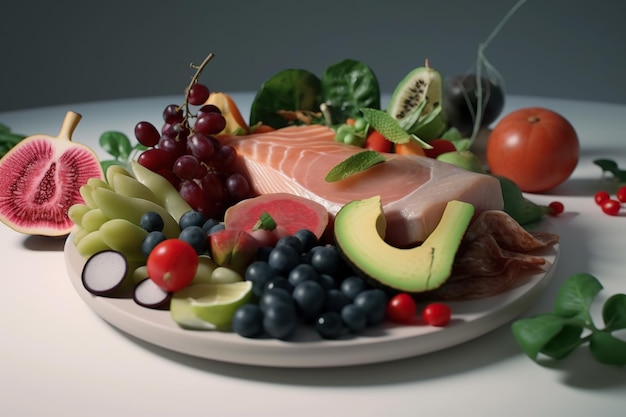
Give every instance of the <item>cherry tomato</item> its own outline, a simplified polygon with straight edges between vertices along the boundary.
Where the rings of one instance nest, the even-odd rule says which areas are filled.
[[[381,152],[390,152],[392,147],[393,143],[385,138],[382,134],[375,130],[372,130],[368,135],[365,142],[365,148],[376,151]]]
[[[434,148],[430,149],[424,149],[424,152],[427,157],[436,158],[443,153],[449,152],[453,152],[457,150],[455,145],[451,141],[444,139],[434,139],[427,142]]]
[[[610,199],[610,194],[606,191],[599,191],[594,195],[594,199],[596,203],[596,204],[600,205],[606,200]]]
[[[618,201],[613,199],[609,199],[602,202],[601,207],[602,210],[605,214],[613,216],[617,216],[618,215],[621,208],[621,203]]]
[[[451,309],[447,304],[436,302],[426,305],[422,312],[422,316],[426,323],[433,326],[445,326],[449,323],[451,316]]]
[[[386,314],[387,318],[396,322],[405,324],[410,322],[416,318],[417,312],[417,307],[413,298],[408,293],[399,293],[390,299],[387,305]]]
[[[147,271],[150,278],[163,290],[171,292],[179,290],[187,286],[193,279],[197,270],[198,262],[198,257],[193,247],[188,243],[179,239],[168,239],[158,244],[151,252],[146,263]]]
[[[550,203],[549,203],[548,207],[550,210],[550,215],[554,216],[558,216],[560,214],[564,212],[564,204],[558,201],[554,201]]]
[[[579,142],[577,134],[572,125],[562,116],[554,111],[542,108],[523,108],[510,113],[500,120],[494,128],[487,141],[486,154],[487,162],[492,173],[496,175],[507,177],[516,183],[523,192],[543,192],[551,189],[564,182],[572,174],[579,160]]]
[[[617,200],[623,203],[626,202],[626,186],[622,186],[617,190],[616,195]]]

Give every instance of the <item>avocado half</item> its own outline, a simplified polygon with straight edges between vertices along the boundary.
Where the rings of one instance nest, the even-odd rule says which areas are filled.
[[[436,289],[450,277],[455,257],[463,237],[475,212],[474,205],[456,200],[448,202],[436,228],[421,245],[411,248],[397,248],[384,241],[386,222],[382,208],[380,195],[369,198],[349,202],[337,213],[334,224],[334,231],[336,244],[350,264],[364,275],[387,287],[404,292],[417,293]]]

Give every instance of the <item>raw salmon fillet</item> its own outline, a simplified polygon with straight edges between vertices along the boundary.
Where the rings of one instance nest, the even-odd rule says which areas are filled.
[[[474,173],[431,158],[408,155],[384,154],[387,161],[338,182],[325,182],[325,176],[332,168],[352,155],[365,149],[334,142],[334,131],[322,125],[288,127],[271,132],[240,136],[225,136],[219,139],[222,143],[232,145],[238,152],[238,170],[248,178],[255,192],[261,194],[284,192],[308,198],[322,204],[333,217],[342,206],[351,201],[380,195],[387,223],[386,242],[399,247],[407,247],[424,241],[437,225],[448,201],[459,200],[474,204],[477,214],[485,210],[504,208],[499,180],[488,175]]]

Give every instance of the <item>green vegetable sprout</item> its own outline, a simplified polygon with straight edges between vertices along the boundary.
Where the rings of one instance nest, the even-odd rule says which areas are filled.
[[[626,294],[614,294],[604,302],[602,310],[603,327],[597,327],[590,314],[590,306],[603,287],[597,278],[587,273],[580,273],[569,277],[560,288],[555,301],[553,312],[541,314],[513,322],[512,331],[517,343],[530,358],[537,361],[540,354],[556,360],[563,359],[582,345],[587,344],[592,355],[597,361],[604,364],[620,366],[626,365],[626,341],[615,337],[612,333],[618,330],[626,329]]]
[[[101,166],[106,173],[107,168],[112,165],[120,165],[128,168],[135,152],[147,149],[146,147],[138,143],[132,145],[127,135],[121,132],[115,131],[107,131],[102,134],[99,139],[99,146],[114,158],[101,161]]]

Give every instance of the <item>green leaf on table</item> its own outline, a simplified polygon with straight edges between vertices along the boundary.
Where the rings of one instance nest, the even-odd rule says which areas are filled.
[[[375,151],[370,150],[366,150],[353,155],[338,164],[329,171],[325,177],[325,181],[330,182],[334,182],[342,180],[350,176],[370,168],[380,163],[385,162],[385,157],[381,154]]]
[[[618,182],[626,182],[626,170],[620,169],[618,165],[615,161],[608,159],[597,159],[592,162],[600,167],[604,173],[608,172],[612,174]]]
[[[580,346],[583,342],[581,336],[584,328],[581,326],[566,324],[556,335],[545,344],[541,350],[541,353],[554,359],[563,359]]]
[[[622,366],[626,365],[626,341],[617,338],[605,331],[598,331],[591,334],[589,342],[589,346],[591,353],[596,360],[604,364]]]
[[[102,134],[99,139],[99,146],[116,159],[127,160],[133,149],[129,139],[124,133],[115,131],[107,131]]]
[[[418,142],[420,146],[426,149],[432,149],[432,146],[420,139],[416,136],[409,133],[401,127],[397,119],[394,118],[385,111],[369,108],[361,108],[362,113],[371,126],[383,136],[390,141],[397,144],[402,144],[407,143],[412,140]]]
[[[605,324],[605,330],[610,331],[621,329],[626,329],[626,294],[614,294],[604,303],[602,312],[603,320]]]
[[[593,300],[603,287],[595,277],[587,273],[581,273],[570,276],[561,286],[555,300],[554,313],[565,318],[578,318],[587,321],[589,320],[589,308]]]
[[[511,328],[514,336],[518,344],[529,357],[534,360],[549,342],[560,333],[567,322],[567,319],[551,313],[545,313],[534,317],[517,320],[513,323]]]

